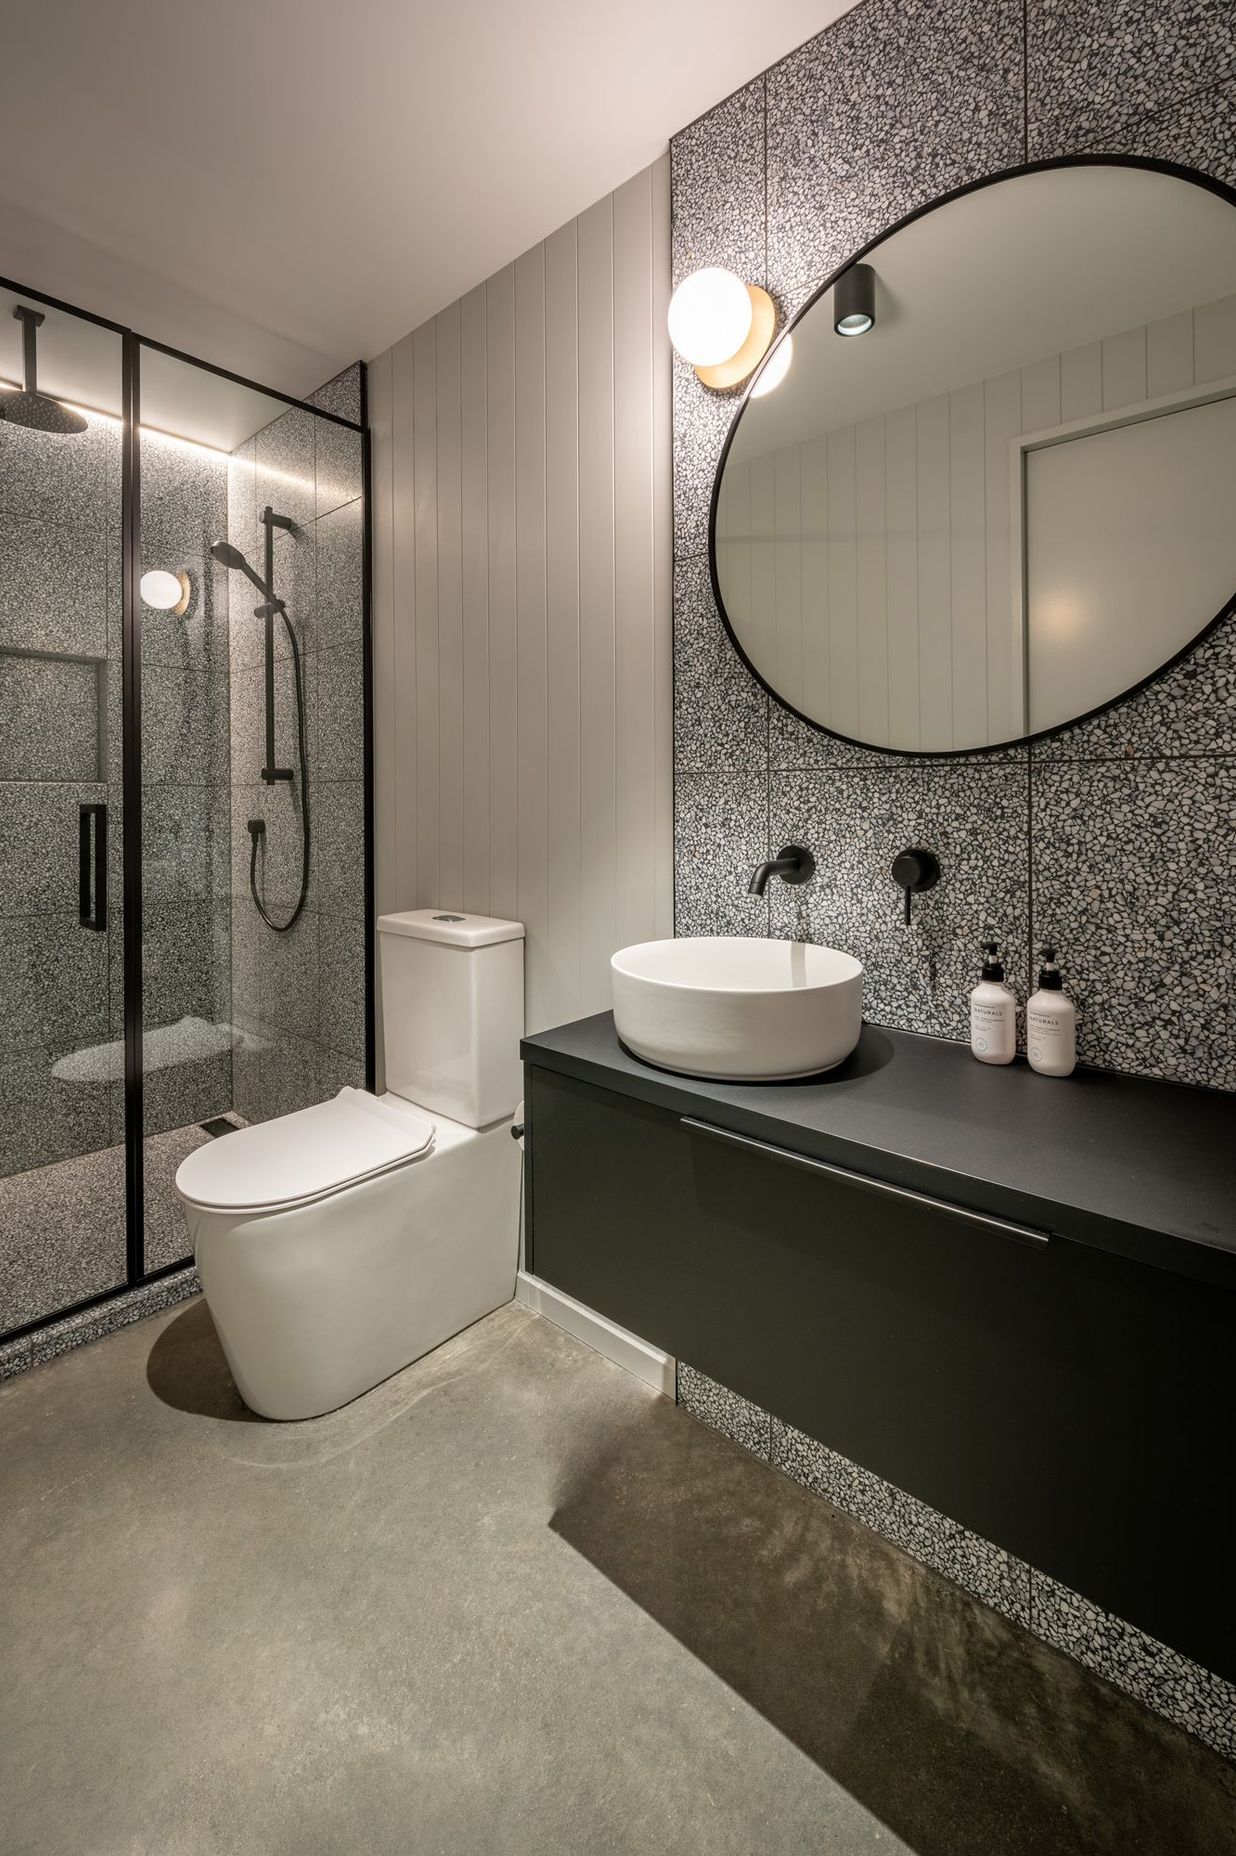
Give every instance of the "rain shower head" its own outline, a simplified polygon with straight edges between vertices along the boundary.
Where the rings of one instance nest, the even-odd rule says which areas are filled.
[[[13,310],[14,318],[22,323],[24,389],[0,396],[0,418],[11,424],[51,434],[64,435],[80,433],[88,429],[85,417],[37,390],[36,330],[45,321],[44,314],[20,303]]]

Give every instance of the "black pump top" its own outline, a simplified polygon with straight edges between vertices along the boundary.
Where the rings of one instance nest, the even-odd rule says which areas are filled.
[[[1038,981],[1040,988],[1047,990],[1062,990],[1062,975],[1055,963],[1055,949],[1047,944],[1039,952],[1044,963],[1039,972]]]
[[[1002,981],[1005,976],[1004,967],[998,957],[998,945],[994,940],[983,943],[984,955],[982,974],[982,980]]]

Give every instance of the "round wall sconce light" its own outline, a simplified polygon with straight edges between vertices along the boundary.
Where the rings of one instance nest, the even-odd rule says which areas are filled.
[[[191,595],[191,584],[187,573],[155,569],[143,574],[140,581],[140,592],[143,603],[153,609],[169,611],[182,616],[188,608]]]
[[[775,332],[776,314],[770,295],[760,287],[745,284],[736,274],[722,267],[709,266],[692,273],[678,287],[671,300],[668,317],[669,336],[676,351],[692,366],[702,383],[717,390],[733,387],[746,378],[767,352]]]
[[[843,273],[834,287],[834,327],[837,334],[844,337],[855,337],[869,332],[875,324],[875,273],[869,265],[856,263]]]

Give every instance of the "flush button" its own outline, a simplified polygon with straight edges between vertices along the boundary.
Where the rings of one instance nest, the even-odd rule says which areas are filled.
[[[454,914],[445,913],[433,915],[433,920],[438,922],[449,923],[457,923],[465,920],[465,916]]]

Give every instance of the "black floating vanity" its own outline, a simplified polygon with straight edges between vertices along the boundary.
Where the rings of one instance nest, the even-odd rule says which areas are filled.
[[[977,1064],[962,1045],[868,1027],[848,1063],[814,1082],[758,1085],[702,1082],[662,1073],[626,1054],[607,1013],[526,1039],[529,1270],[1229,1680],[1236,1678],[1231,1525],[1236,1314],[1236,1123],[1231,1096],[1093,1072],[1062,1080]]]

